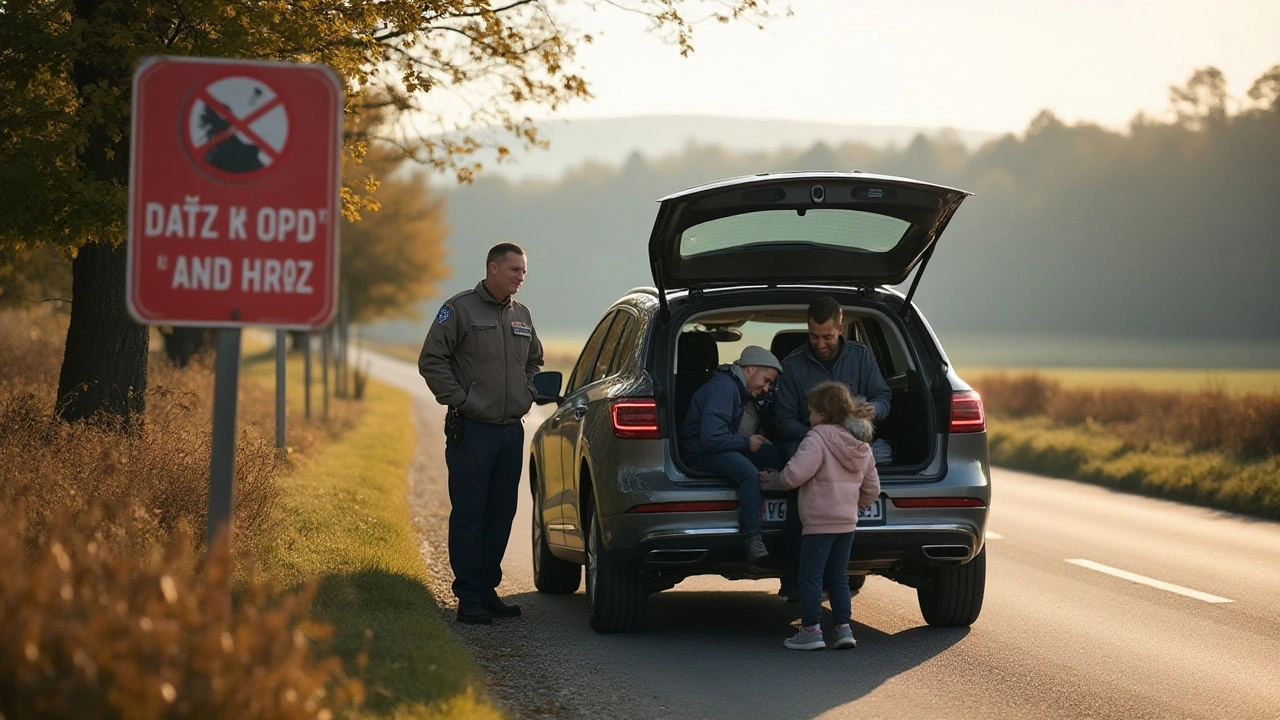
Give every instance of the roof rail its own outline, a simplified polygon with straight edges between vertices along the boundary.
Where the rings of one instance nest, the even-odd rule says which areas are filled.
[[[651,295],[657,297],[657,292],[656,288],[649,286],[638,286],[626,291],[623,296],[635,293],[641,293]]]

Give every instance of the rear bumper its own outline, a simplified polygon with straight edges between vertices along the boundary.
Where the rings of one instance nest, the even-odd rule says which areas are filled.
[[[976,446],[985,450],[985,435],[953,441],[952,449],[966,451],[948,459],[945,475],[933,480],[912,482],[897,478],[881,478],[886,517],[883,525],[860,525],[855,533],[849,568],[851,572],[909,573],[919,568],[960,565],[971,561],[983,548],[989,512],[990,496],[989,470]],[[780,525],[765,525],[764,540],[772,555],[762,568],[747,567],[737,511],[645,513],[631,513],[626,510],[642,503],[716,501],[737,500],[736,492],[723,486],[669,486],[640,496],[633,493],[616,493],[600,504],[604,546],[615,564],[675,576],[715,574],[737,577],[781,575],[785,561],[784,531]],[[977,501],[981,505],[970,507],[898,507],[893,500],[940,498]],[[766,491],[765,497],[781,497],[777,491]]]
[[[731,576],[781,576],[785,561],[785,548],[782,528],[772,527],[765,528],[764,540],[772,555],[759,566],[747,567],[743,538],[734,522],[702,524],[688,527],[668,527],[644,530],[635,542],[619,542],[609,553],[612,560],[620,566],[675,575],[720,574]],[[891,525],[860,528],[855,532],[849,567],[850,572],[870,572],[905,566],[918,567],[958,565],[972,560],[982,548],[982,536],[980,528],[967,522],[942,525]],[[615,523],[626,525],[626,519],[614,518]]]

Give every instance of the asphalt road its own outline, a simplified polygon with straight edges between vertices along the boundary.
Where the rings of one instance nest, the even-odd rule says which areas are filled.
[[[541,694],[525,691],[504,697],[514,715],[527,717],[756,718],[1280,718],[1280,524],[1110,491],[1089,485],[998,469],[994,471],[986,600],[981,617],[970,629],[934,629],[923,625],[913,590],[873,576],[854,600],[855,651],[788,652],[781,644],[798,615],[776,595],[777,581],[731,581],[709,577],[692,579],[650,598],[647,633],[599,636],[587,627],[584,595],[548,596],[535,592],[531,578],[528,495],[524,493],[504,566],[503,593],[523,605],[525,616],[482,629],[457,626],[501,689],[505,674],[528,674],[510,687],[539,686]],[[430,398],[411,365],[367,355],[375,376]],[[535,413],[526,420],[527,437],[542,419]],[[424,434],[423,443],[442,443],[438,433]]]

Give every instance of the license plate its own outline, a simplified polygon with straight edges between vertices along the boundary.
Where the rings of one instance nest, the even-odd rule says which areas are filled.
[[[761,518],[764,523],[780,523],[785,522],[787,510],[787,503],[785,498],[766,498],[761,501]],[[885,520],[883,498],[877,498],[869,508],[859,512],[858,521],[860,526],[881,525]]]

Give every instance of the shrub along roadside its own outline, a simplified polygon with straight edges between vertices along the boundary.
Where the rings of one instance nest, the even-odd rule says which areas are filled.
[[[1044,417],[1017,419],[997,417],[989,420],[990,460],[993,465],[1093,483],[1142,494],[1280,520],[1280,458],[1273,456],[1260,460],[1240,460],[1218,452],[1194,452],[1175,446],[1152,444],[1142,447],[1127,443],[1097,424],[1068,427],[1056,426]]]
[[[358,674],[368,690],[365,704],[359,715],[404,718],[496,718],[502,715],[485,696],[480,671],[453,635],[425,583],[427,571],[410,524],[407,496],[407,474],[416,441],[410,417],[409,397],[402,392],[375,381],[366,392],[363,420],[341,438],[325,446],[313,459],[280,480],[285,523],[278,548],[264,560],[263,569],[285,585],[296,585],[315,580],[319,582],[312,613],[337,628],[330,647],[353,668],[363,652],[367,662]]]
[[[47,542],[32,552],[21,539],[29,534],[19,514],[16,526],[0,526],[0,717],[79,718],[85,717],[182,718],[233,718],[264,717],[317,720],[333,718],[331,708],[350,707],[364,695],[361,682],[347,678],[338,657],[316,660],[311,643],[326,636],[328,629],[306,621],[308,593],[279,596],[263,583],[236,582],[234,603],[227,544],[222,543],[210,557],[197,556],[190,538],[174,537],[164,552],[157,544],[144,552],[115,553],[66,515],[56,516],[48,527]]]
[[[405,399],[379,388],[377,402],[337,402],[327,423],[301,421],[301,358],[290,360],[290,452],[272,448],[272,363],[248,359],[240,387],[234,563],[225,555],[208,563],[202,541],[207,498],[211,375],[206,358],[181,371],[153,363],[147,425],[128,436],[91,424],[68,425],[52,418],[54,384],[66,319],[33,312],[0,314],[0,484],[0,718],[109,716],[218,718],[371,716],[410,717],[496,717],[499,713],[483,698],[472,661],[456,644],[422,582],[426,571],[412,541],[404,487],[414,440]],[[307,522],[341,536],[349,522],[380,527],[354,548],[306,528]],[[366,513],[347,516],[359,503],[318,504],[299,514],[296,499],[345,493],[359,495]],[[358,466],[324,465],[347,447],[346,457],[369,455]],[[314,485],[284,483],[315,476],[318,467],[335,476]],[[367,682],[374,696],[364,710],[355,709]],[[271,578],[292,585],[297,592],[280,593]],[[328,655],[340,641],[340,657]],[[318,614],[335,624],[314,622]]]
[[[276,480],[290,464],[255,428],[271,412],[258,387],[242,384],[234,558],[225,550],[206,559],[203,534],[209,472],[209,391],[213,376],[203,360],[181,371],[156,362],[150,369],[146,424],[127,433],[99,422],[65,423],[52,414],[58,369],[66,318],[35,310],[0,313],[0,480],[0,718],[163,717],[210,718],[328,718],[360,701],[362,684],[345,676],[340,658],[322,658],[327,630],[308,619],[310,592],[282,594],[248,570],[275,541],[280,492]],[[303,449],[324,438],[324,427],[299,435]]]
[[[1228,393],[1223,384],[1210,382],[1200,391],[1141,389],[1137,387],[1069,388],[1050,374],[998,372],[978,376],[973,386],[980,392],[989,415],[990,460],[994,465],[1090,482],[1133,492],[1280,520],[1280,393]]]

